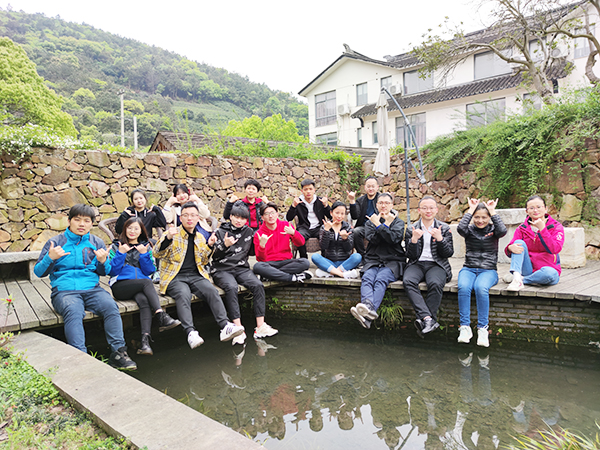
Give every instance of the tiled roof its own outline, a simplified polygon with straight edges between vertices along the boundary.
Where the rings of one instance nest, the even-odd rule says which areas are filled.
[[[408,95],[396,95],[394,97],[402,109],[412,108],[425,105],[447,101],[514,88],[521,84],[524,80],[520,73],[515,75],[511,74],[475,81],[459,85]],[[563,78],[567,75],[566,66],[566,62],[562,61],[562,63],[557,65],[548,71],[548,75],[551,80]],[[352,118],[359,118],[378,114],[375,103],[374,103],[366,105],[351,115]],[[397,111],[398,109],[393,101],[389,98],[388,103],[388,111]]]

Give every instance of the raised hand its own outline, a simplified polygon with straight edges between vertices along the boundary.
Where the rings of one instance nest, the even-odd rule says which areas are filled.
[[[135,247],[140,254],[144,254],[147,253],[148,249],[150,244],[142,245],[144,244],[140,244],[136,246]]]
[[[321,196],[321,201],[326,208],[328,205],[328,198],[327,196],[323,196],[322,198]]]
[[[228,236],[228,235],[227,231],[224,238],[224,243],[226,247],[230,247],[240,240],[233,237]]]
[[[127,244],[119,243],[119,252],[125,254],[130,250],[131,250],[132,247]]]
[[[270,202],[269,201],[266,195],[262,195],[264,196],[260,197],[262,201],[262,202],[266,203]]]
[[[354,204],[356,199],[356,192],[354,191],[347,191],[347,196],[349,203]]]
[[[177,198],[175,196],[171,196],[168,200],[165,206],[166,207],[170,207],[178,202]]]
[[[189,197],[188,201],[195,202],[201,201],[200,200],[200,199],[194,192],[192,188],[190,188],[189,191]]]
[[[217,238],[215,233],[212,233],[207,242],[208,245],[212,247],[215,245]]]
[[[486,202],[486,206],[489,212],[490,216],[491,216],[495,215],[495,209],[498,203],[498,198],[494,200],[488,200],[488,202]]]
[[[384,218],[386,225],[388,225],[388,226],[392,223],[396,216],[391,211],[386,214],[382,213],[380,213],[380,217]]]
[[[538,231],[539,231],[543,230],[546,226],[546,217],[542,217],[544,218],[539,218],[534,221],[531,223],[532,227],[534,227],[538,229]]]
[[[135,215],[134,211],[133,213],[129,208],[126,208],[125,210],[129,216],[134,217]]]
[[[475,210],[480,201],[479,199],[475,198],[467,198],[468,200],[469,209],[468,212],[472,215]]]
[[[301,201],[299,197],[295,197],[293,201],[292,205],[295,209],[301,202]]]
[[[413,244],[417,243],[419,239],[423,236],[424,232],[422,229],[418,228],[413,228],[412,230],[412,234],[411,241]]]
[[[437,241],[440,242],[443,240],[442,228],[441,224],[439,228],[432,227],[430,231],[431,236]]]
[[[343,229],[341,231],[340,229],[339,235],[342,240],[347,240],[350,233],[347,231]]]
[[[281,234],[287,234],[293,236],[295,233],[295,229],[290,225],[284,227],[284,232],[281,232]]]
[[[333,225],[333,224],[330,220],[324,219],[323,224],[323,226],[326,231],[330,231]]]
[[[231,203],[235,203],[239,198],[234,194],[232,194],[229,199],[230,204]]]
[[[61,248],[63,247],[59,246],[55,247],[53,241],[51,241],[51,243],[50,248],[48,252],[48,256],[53,260],[56,260],[62,257],[70,254],[70,252],[66,252]]]
[[[101,248],[97,250],[94,250],[94,252],[99,263],[103,264],[106,262],[108,255],[108,251],[105,249]]]
[[[265,248],[268,241],[273,235],[269,235],[263,234],[264,235],[259,235],[259,243],[261,248]]]
[[[366,216],[376,227],[380,225],[380,218],[379,214],[375,213],[374,214],[370,216]]]
[[[166,231],[166,238],[169,239],[173,239],[174,236],[178,234],[179,230],[178,231],[178,227],[174,226],[170,226]]]

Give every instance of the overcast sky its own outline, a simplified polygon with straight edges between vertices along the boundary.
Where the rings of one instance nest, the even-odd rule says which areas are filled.
[[[469,0],[431,0],[423,1],[381,0],[374,2],[351,0],[308,0],[293,2],[267,0],[247,1],[233,0],[221,2],[170,0],[165,1],[113,0],[0,0],[0,7],[31,13],[41,12],[50,17],[60,16],[63,20],[91,25],[100,29],[175,52],[195,61],[202,62],[247,76],[251,81],[264,83],[271,88],[296,94],[339,56],[345,42],[354,50],[373,58],[382,59],[384,55],[394,55],[410,50],[410,45],[420,42],[422,34],[442,23],[446,15],[455,23],[463,22],[466,32],[483,28],[482,18],[477,13],[477,3]]]

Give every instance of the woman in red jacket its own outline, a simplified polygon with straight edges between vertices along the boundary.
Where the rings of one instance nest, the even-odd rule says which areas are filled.
[[[520,291],[525,284],[548,285],[554,285],[558,283],[561,271],[559,253],[562,249],[564,242],[564,229],[562,225],[547,214],[545,202],[539,195],[533,195],[526,201],[526,211],[528,215],[524,223],[517,228],[512,240],[505,249],[505,254],[511,258],[511,271],[514,279],[506,289],[510,291]]]

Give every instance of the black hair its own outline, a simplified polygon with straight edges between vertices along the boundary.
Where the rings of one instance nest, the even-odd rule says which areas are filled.
[[[347,207],[345,203],[341,201],[335,201],[332,205],[330,211],[333,212],[336,208],[340,207],[344,207],[346,209]]]
[[[431,195],[427,195],[423,197],[419,200],[418,207],[423,202],[421,201],[428,200],[433,200],[436,204],[437,207],[437,202],[434,197],[430,196]]]
[[[372,175],[369,176],[367,176],[364,181],[364,184],[366,184],[366,182],[372,179],[376,181],[378,185],[379,183],[378,178]]]
[[[174,186],[173,191],[173,195],[176,196],[179,191],[182,191],[188,194],[190,193],[189,188],[184,184],[178,184]]]
[[[480,202],[476,207],[473,213],[473,216],[477,211],[481,210],[485,210],[490,218],[491,216],[491,215],[488,208],[487,207],[484,203]]]
[[[130,194],[130,199],[132,204],[133,202],[133,198],[136,193],[143,195],[143,196],[147,201],[147,197],[145,193],[145,192],[140,189],[134,189]]]
[[[243,218],[249,221],[250,215],[248,208],[243,201],[239,200],[237,200],[233,205],[230,212],[230,216],[235,216]]]
[[[194,208],[199,214],[199,209],[195,202],[187,202],[181,206],[181,211],[183,214],[183,210],[189,208]]]
[[[264,215],[265,211],[267,208],[271,208],[275,209],[276,212],[278,212],[278,208],[276,204],[272,202],[266,202],[268,203],[262,202],[261,201],[259,211],[262,217]]]
[[[301,183],[301,186],[302,188],[309,185],[314,185],[312,186],[316,187],[314,180],[310,179],[306,178],[308,179],[304,179]]]
[[[138,238],[138,243],[147,242],[149,241],[147,231],[141,219],[137,217],[133,217],[124,222],[123,229],[119,237],[119,241],[124,244],[129,244],[129,240],[126,233],[127,228],[134,223],[138,223],[140,226],[141,232]]]
[[[83,204],[76,204],[70,208],[68,218],[69,221],[75,217],[80,216],[92,218],[91,219],[93,223],[95,219],[96,215],[95,210],[91,206]]]
[[[544,206],[545,207],[546,207],[546,203],[544,199],[541,196],[537,195],[531,195],[526,201],[526,206],[531,201],[537,199],[541,200]]]
[[[380,193],[378,199],[377,198],[378,202],[381,198],[385,197],[389,197],[389,198],[392,202],[392,204],[394,200],[392,195],[391,194],[387,192],[382,192],[384,193]]]
[[[247,186],[252,185],[256,187],[259,192],[262,188],[261,185],[257,180],[253,179],[248,179],[244,184],[244,188],[245,190]]]

